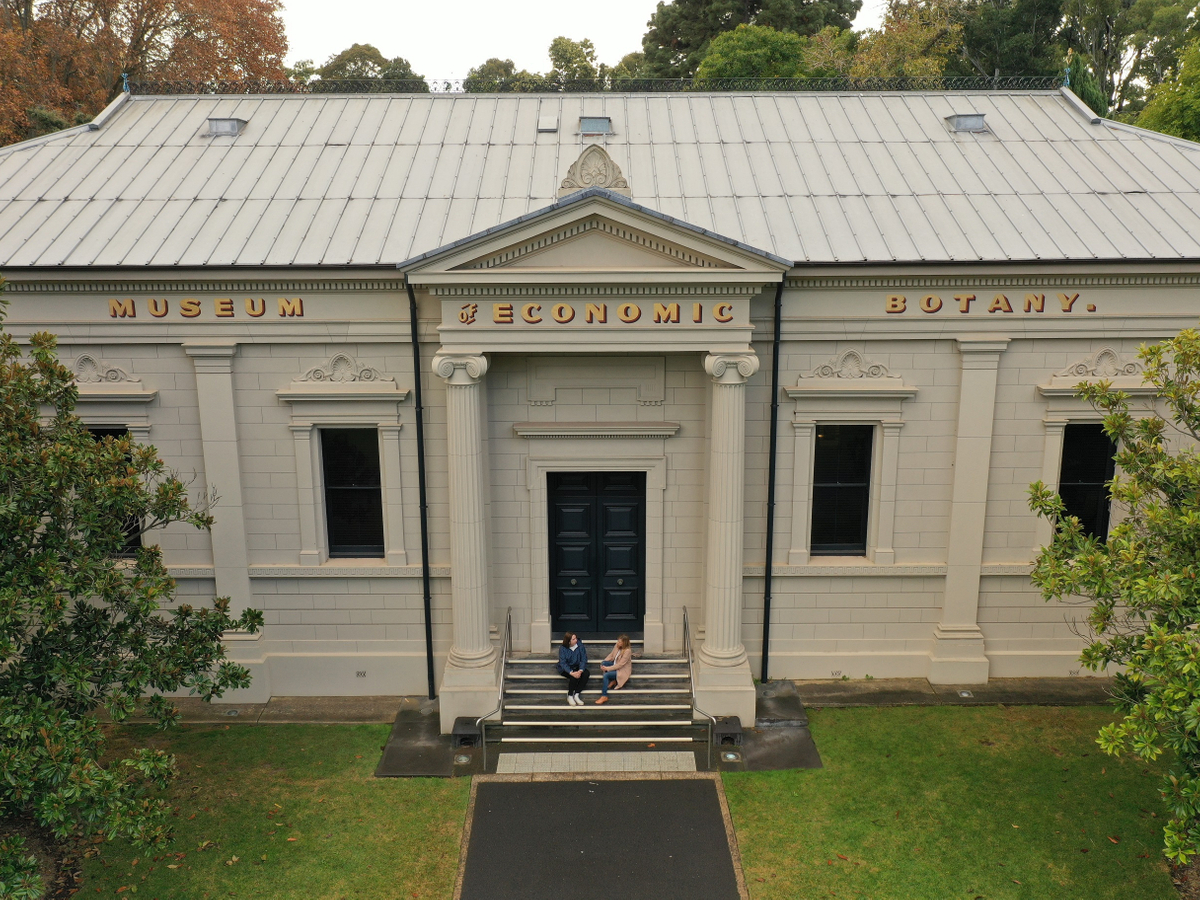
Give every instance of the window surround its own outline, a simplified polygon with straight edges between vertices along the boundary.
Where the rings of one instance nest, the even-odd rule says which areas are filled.
[[[91,351],[78,355],[71,367],[77,384],[78,394],[76,413],[86,426],[98,428],[125,428],[135,442],[145,444],[150,440],[149,404],[157,398],[158,391],[144,388],[142,380],[120,367],[107,362]]]
[[[345,353],[338,353],[324,366],[315,367],[293,381],[287,388],[276,391],[277,398],[291,406],[291,430],[294,444],[301,539],[300,566],[362,564],[347,558],[329,559],[319,442],[315,432],[322,427],[361,427],[378,429],[384,528],[384,565],[405,567],[408,563],[404,534],[400,442],[401,427],[399,407],[409,393],[399,388],[394,379],[386,378],[375,369],[359,364]]]
[[[847,350],[799,378],[796,386],[784,390],[794,403],[793,426],[795,434],[793,472],[791,544],[788,555],[788,565],[808,565],[813,561],[810,547],[814,465],[815,433],[817,425],[874,425],[868,518],[866,558],[875,565],[892,565],[896,561],[893,540],[898,463],[899,434],[903,425],[902,402],[917,395],[917,388],[906,386],[900,376],[893,375],[881,364],[868,362],[858,350]],[[819,556],[820,564],[827,566],[839,559],[859,561],[862,557]]]
[[[1084,359],[1078,360],[1052,376],[1046,383],[1037,386],[1036,390],[1046,403],[1046,411],[1043,419],[1045,434],[1041,480],[1048,489],[1058,493],[1066,425],[1103,422],[1104,414],[1076,395],[1078,384],[1108,380],[1113,389],[1124,391],[1134,400],[1148,401],[1145,410],[1131,408],[1130,413],[1136,417],[1152,414],[1154,389],[1144,384],[1142,378],[1143,367],[1139,360],[1123,357],[1113,347],[1103,347]],[[1037,517],[1032,553],[1035,557],[1053,538],[1053,527],[1047,519]],[[1119,520],[1110,513],[1109,529]]]

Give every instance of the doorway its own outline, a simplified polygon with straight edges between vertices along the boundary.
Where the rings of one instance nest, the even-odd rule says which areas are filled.
[[[547,478],[549,523],[550,611],[552,631],[559,634],[569,630],[593,637],[642,632],[645,612],[645,536],[646,472],[549,472]]]

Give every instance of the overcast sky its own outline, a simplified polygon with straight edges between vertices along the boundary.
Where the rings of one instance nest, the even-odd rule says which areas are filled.
[[[330,0],[284,0],[284,18],[290,46],[287,60],[313,59],[317,65],[356,42],[374,44],[388,59],[399,55],[409,60],[416,72],[426,77],[459,78],[491,56],[512,59],[518,68],[541,72],[550,69],[547,47],[559,34],[576,40],[590,38],[596,47],[599,61],[612,65],[629,52],[637,51],[648,20],[656,7],[656,0],[610,0],[600,5],[567,0],[453,0],[438,2],[403,0],[337,0],[331,7]],[[877,26],[882,13],[883,0],[866,0],[855,27]]]

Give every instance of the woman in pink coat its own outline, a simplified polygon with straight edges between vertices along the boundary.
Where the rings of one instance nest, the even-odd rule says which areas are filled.
[[[632,667],[632,652],[629,636],[624,634],[619,637],[612,650],[601,663],[601,670],[603,677],[601,696],[595,701],[597,705],[608,702],[608,692],[610,683],[616,681],[614,690],[623,687],[631,675]]]

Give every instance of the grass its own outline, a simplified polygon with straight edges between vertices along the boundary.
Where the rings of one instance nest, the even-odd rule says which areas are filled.
[[[725,783],[752,900],[812,900],[829,897],[880,900],[1003,900],[1177,900],[1161,851],[1160,771],[1106,756],[1094,744],[1096,729],[1111,716],[1106,708],[905,708],[814,711],[811,724],[826,769],[727,775]],[[372,778],[387,726],[236,726],[196,727],[164,735],[146,728],[114,729],[115,740],[167,745],[178,757],[181,775],[171,791],[179,810],[176,841],[169,851],[144,854],[114,843],[85,863],[81,898],[93,896],[167,900],[301,897],[314,900],[450,898],[469,789],[468,780]]]
[[[178,809],[176,840],[168,851],[138,852],[121,843],[106,844],[101,855],[84,861],[81,898],[95,895],[182,900],[213,898],[341,898],[365,900],[380,898],[449,898],[452,893],[470,784],[468,780],[372,778],[390,726],[280,726],[195,727],[167,735],[142,727],[115,730],[117,740],[134,740],[166,746],[177,755],[181,775],[170,791]]]
[[[1176,900],[1177,896],[1161,854],[1163,817],[1158,792],[1161,770],[1103,755],[1093,741],[1099,725],[1111,720],[1111,710],[1100,708],[981,707],[814,710],[811,726],[825,769],[728,775],[724,781],[753,900],[838,897],[907,900],[1034,898],[1038,900]]]

